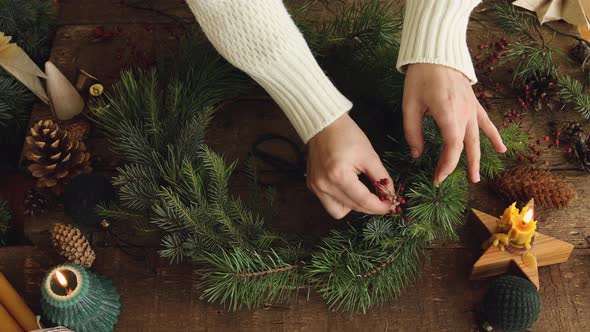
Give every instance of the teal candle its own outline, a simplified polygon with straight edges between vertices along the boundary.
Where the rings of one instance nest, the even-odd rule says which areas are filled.
[[[45,317],[57,325],[62,325],[78,332],[103,332],[112,331],[118,320],[120,309],[119,294],[108,279],[85,269],[78,265],[72,264],[64,264],[54,268],[48,273],[43,282],[41,291],[42,295],[41,304]]]

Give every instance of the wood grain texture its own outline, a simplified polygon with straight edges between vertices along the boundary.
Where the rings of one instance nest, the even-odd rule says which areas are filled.
[[[469,268],[477,255],[476,251],[464,249],[431,249],[424,263],[424,273],[414,284],[406,288],[398,299],[366,314],[333,313],[327,308],[317,294],[312,293],[308,303],[304,292],[290,304],[270,306],[252,311],[227,312],[219,305],[205,303],[199,299],[200,291],[191,287],[191,283],[199,280],[191,271],[191,264],[168,266],[166,262],[160,260],[154,270],[148,269],[143,261],[136,261],[119,250],[110,248],[97,248],[96,272],[111,278],[121,294],[122,312],[116,331],[225,331],[229,330],[294,331],[351,331],[355,330],[374,331],[474,331],[476,326],[475,310],[485,291],[486,282],[468,281]],[[590,304],[587,299],[590,294],[589,271],[583,268],[590,259],[590,249],[577,249],[569,261],[564,264],[541,268],[539,272],[544,282],[540,290],[543,306],[543,312],[534,331],[582,331],[590,327]],[[45,272],[52,266],[60,262],[58,258],[33,247],[0,248],[0,269],[32,307],[34,311],[39,312],[40,284]]]
[[[399,299],[365,315],[330,312],[318,295],[312,292],[308,303],[304,292],[292,303],[233,313],[227,312],[220,305],[203,303],[199,298],[200,292],[188,284],[198,280],[189,264],[169,266],[158,258],[154,248],[139,262],[113,247],[116,243],[96,232],[92,237],[97,255],[95,270],[113,279],[122,296],[122,315],[116,331],[226,331],[230,330],[285,331],[476,331],[475,312],[487,285],[487,281],[468,281],[471,265],[480,257],[481,237],[475,235],[476,230],[469,225],[460,229],[461,241],[433,243],[424,262],[424,271],[415,284],[405,289]],[[60,12],[51,59],[71,80],[75,80],[78,68],[83,68],[99,78],[107,88],[118,79],[120,71],[138,60],[153,57],[159,48],[175,45],[180,23],[160,13],[177,14],[190,25],[195,20],[182,0],[60,0]],[[576,248],[568,262],[539,269],[543,312],[533,331],[581,331],[590,330],[590,216],[587,212],[590,188],[590,177],[576,169],[575,163],[562,157],[566,146],[556,148],[544,147],[539,166],[553,170],[576,188],[578,196],[567,209],[557,210],[538,209],[539,230],[545,234],[574,244]],[[254,91],[251,98],[227,105],[218,112],[207,136],[215,151],[223,152],[228,160],[244,160],[259,133],[282,133],[297,141],[297,137],[286,118],[274,103],[258,98],[261,91]],[[0,268],[35,311],[39,312],[39,285],[46,270],[62,261],[48,248],[48,230],[51,223],[69,221],[59,210],[42,217],[23,218],[25,232],[39,247],[0,248]],[[328,217],[317,200],[306,188],[304,183],[291,182],[278,185],[279,210],[272,227],[283,231],[321,235],[342,224]],[[548,135],[564,121],[579,118],[574,112],[529,113],[524,124],[532,138]],[[504,202],[489,192],[484,183],[472,186],[469,205],[498,217],[510,202]],[[88,144],[96,156],[100,156],[106,170],[111,170],[121,162],[109,152],[108,141],[98,132],[94,130]],[[515,100],[492,97],[488,111],[496,123],[500,123],[503,113],[516,106]],[[498,31],[472,23],[468,34],[470,45],[476,45]],[[102,26],[108,31],[117,31],[118,35],[111,40],[97,41],[93,38],[95,26]],[[246,183],[239,170],[232,187],[239,194],[247,193]],[[48,118],[52,116],[46,107],[36,106],[31,121]],[[127,6],[134,3],[158,10],[160,14]],[[557,46],[566,47],[573,42],[556,36]],[[498,71],[499,81],[507,81],[509,74]],[[154,247],[153,239],[134,239]],[[572,65],[564,62],[562,69],[572,71]]]

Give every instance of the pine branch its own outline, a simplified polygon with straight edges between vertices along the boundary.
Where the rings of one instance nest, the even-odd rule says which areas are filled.
[[[13,37],[12,42],[17,43],[39,66],[48,58],[55,24],[51,1],[45,0],[0,0],[0,30],[6,34]]]
[[[533,41],[537,41],[539,37],[543,38],[540,33],[536,35],[534,33],[538,24],[536,19],[522,10],[515,6],[511,2],[505,1],[488,1],[490,15],[495,24],[508,34],[515,35],[529,39]]]
[[[554,59],[555,55],[560,53],[559,50],[547,46],[543,47],[539,47],[535,45],[527,45],[520,42],[516,42],[506,51],[507,55],[502,59],[501,64],[511,61],[517,64],[514,70],[513,79],[513,84],[517,81],[524,82],[532,78],[538,80],[544,77],[556,77],[558,66]]]
[[[0,198],[0,246],[2,246],[6,244],[6,234],[10,227],[10,220],[12,217],[10,211],[8,207],[8,203],[7,201]]]
[[[581,83],[575,79],[567,75],[564,75],[558,78],[558,84],[560,88],[560,95],[563,100],[568,104],[572,106],[574,110],[582,115],[585,119],[590,120],[590,94],[585,93]]]
[[[261,255],[255,251],[247,251],[237,247],[220,254],[207,254],[202,258],[211,267],[197,270],[205,279],[203,284],[204,290],[202,297],[210,302],[220,302],[233,311],[244,307],[250,309],[265,303],[287,302],[302,287],[306,285],[305,278],[299,273],[300,265],[287,263],[277,254],[273,252],[265,255]]]

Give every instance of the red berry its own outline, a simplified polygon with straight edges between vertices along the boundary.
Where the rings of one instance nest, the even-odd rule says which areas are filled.
[[[573,152],[572,146],[571,148],[570,146],[567,150],[568,155],[569,154],[572,154]]]
[[[400,205],[405,205],[406,203],[405,199],[404,200],[403,198],[399,201]]]
[[[388,178],[384,178],[380,180],[379,179],[379,183],[384,186],[387,186],[389,184],[389,180]]]
[[[559,146],[559,142],[560,142],[558,138],[556,138],[553,140],[553,144],[557,146]]]
[[[539,145],[542,143],[541,140],[542,139],[537,139],[536,143]]]
[[[525,91],[529,91],[530,89],[530,87],[527,83],[526,85],[525,83],[524,88]]]
[[[406,222],[410,222],[411,220],[412,219],[408,216],[406,214],[403,218],[404,221]]]
[[[550,139],[550,137],[546,135],[545,137],[544,135],[544,139],[547,143]]]
[[[481,43],[481,45],[480,43],[478,47],[481,51],[482,50],[486,48],[486,45],[484,43]]]
[[[404,191],[405,187],[404,185],[400,184],[398,188],[398,190],[401,191],[399,192]]]
[[[560,131],[556,131],[555,134],[556,137],[559,138],[561,134],[561,132]]]
[[[541,156],[541,151],[535,151],[535,153],[537,156]]]
[[[95,26],[94,34],[95,38],[101,38],[104,34],[104,28],[101,26],[97,26],[96,28]]]
[[[399,206],[397,206],[395,210],[396,215],[397,214],[400,214],[402,212],[402,208]]]
[[[538,160],[537,156],[532,156],[531,155],[530,160],[532,163],[536,163]]]

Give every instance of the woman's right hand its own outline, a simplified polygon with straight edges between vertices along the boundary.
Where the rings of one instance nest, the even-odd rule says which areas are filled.
[[[348,114],[345,114],[314,136],[309,142],[309,152],[307,168],[307,186],[317,196],[328,213],[336,219],[341,219],[352,210],[368,214],[387,214],[392,202],[382,201],[359,180],[359,174],[363,173],[373,182],[385,178],[389,179],[389,190],[393,193],[393,182],[365,134],[351,118]]]

